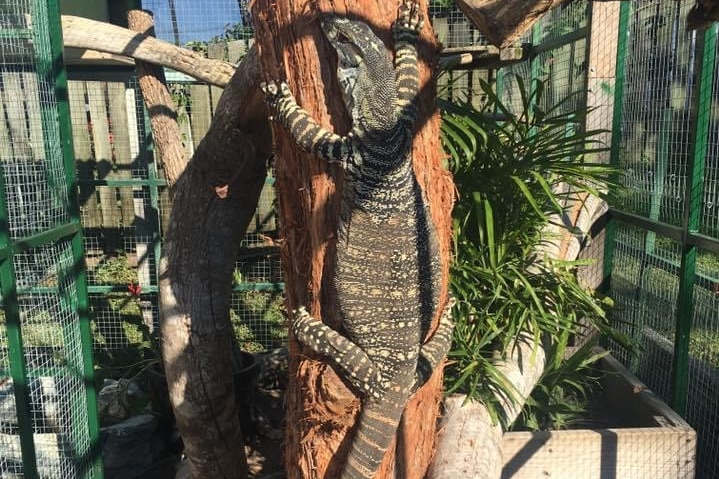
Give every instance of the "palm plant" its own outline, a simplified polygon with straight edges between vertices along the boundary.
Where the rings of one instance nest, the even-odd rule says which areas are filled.
[[[546,238],[547,226],[559,220],[568,202],[567,195],[583,192],[600,195],[612,172],[608,166],[590,161],[595,154],[606,150],[594,137],[600,131],[582,131],[584,112],[567,110],[574,100],[570,96],[558,104],[542,109],[544,85],[537,81],[528,89],[520,77],[515,77],[522,102],[516,114],[497,96],[485,81],[480,85],[488,101],[480,111],[469,105],[443,103],[443,144],[447,150],[459,197],[453,214],[455,259],[451,273],[451,288],[457,300],[454,344],[446,374],[447,391],[465,393],[470,399],[483,401],[494,420],[503,420],[498,401],[513,397],[513,388],[494,365],[502,359],[522,335],[531,334],[536,348],[541,343],[547,352],[547,377],[551,376],[551,391],[539,389],[547,397],[556,397],[557,389],[568,381],[574,386],[576,375],[558,376],[571,337],[579,331],[581,322],[591,324],[601,332],[618,337],[610,326],[600,300],[580,285],[574,272],[579,262],[544,258],[541,252],[543,244],[553,238]],[[592,349],[585,348],[585,360],[573,363],[587,366]]]

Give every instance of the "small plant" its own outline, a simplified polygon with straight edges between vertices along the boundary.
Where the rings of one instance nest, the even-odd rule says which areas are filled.
[[[542,245],[551,240],[543,234],[548,225],[562,215],[567,198],[558,192],[560,184],[570,185],[573,190],[599,195],[601,187],[607,184],[612,170],[607,166],[590,162],[591,155],[606,149],[593,138],[599,131],[583,131],[580,126],[585,112],[565,111],[572,97],[544,110],[536,107],[543,104],[544,84],[536,81],[530,91],[518,76],[517,83],[521,98],[521,111],[515,115],[485,81],[480,85],[488,101],[481,111],[469,105],[443,104],[443,139],[459,195],[453,215],[455,259],[451,272],[451,289],[457,299],[454,341],[446,376],[448,392],[464,392],[471,400],[483,400],[494,420],[503,421],[497,402],[497,393],[507,398],[515,398],[514,389],[494,366],[523,335],[530,334],[536,346],[543,345],[547,351],[548,367],[543,384],[530,402],[532,407],[556,408],[560,396],[556,386],[561,383],[551,372],[558,370],[570,339],[579,332],[581,322],[592,325],[601,332],[625,342],[610,326],[600,300],[580,285],[574,273],[580,263],[544,258],[540,253]]]
[[[237,307],[233,307],[230,313],[230,317],[238,344],[242,350],[250,352],[258,352],[271,350],[287,343],[287,329],[284,311],[284,304],[283,295],[276,292],[256,291],[242,291],[236,293]]]

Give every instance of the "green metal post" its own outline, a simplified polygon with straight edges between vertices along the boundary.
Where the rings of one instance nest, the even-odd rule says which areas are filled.
[[[535,48],[541,43],[541,20],[532,25],[532,49],[530,61],[530,79],[526,86],[530,87],[530,92],[533,87],[533,82],[539,79],[540,74],[539,54],[535,52]]]
[[[622,118],[624,94],[625,66],[631,9],[631,2],[621,2],[618,31],[614,89],[614,97],[610,155],[610,164],[615,167],[619,167],[622,138]],[[602,290],[609,291],[614,260],[616,229],[616,220],[610,218],[605,231],[603,271],[603,278]],[[618,184],[618,173],[613,179],[613,184]]]
[[[12,254],[11,252],[9,256],[0,261],[0,288],[2,292],[2,298],[9,353],[10,369],[14,392],[23,466],[23,477],[27,479],[39,479],[33,433],[33,425],[28,386],[26,362],[24,354],[19,303],[17,293],[17,286]],[[8,213],[5,194],[0,194],[0,248],[10,249],[11,241],[9,233]],[[0,174],[0,192],[5,192],[4,175]]]
[[[682,256],[677,304],[675,344],[672,372],[672,406],[679,414],[686,415],[689,375],[689,345],[694,309],[694,287],[696,268],[697,247],[689,241],[689,235],[698,232],[700,224],[700,214],[702,205],[704,173],[707,150],[707,141],[712,112],[712,95],[717,41],[715,28],[710,28],[696,33],[697,54],[696,59],[696,71],[697,85],[692,91],[691,125],[695,128],[690,128],[691,136],[692,160],[688,166],[688,179],[683,216]]]
[[[74,272],[77,296],[78,325],[81,341],[83,383],[85,390],[85,405],[87,412],[87,429],[90,441],[90,450],[81,452],[89,454],[89,467],[81,472],[84,478],[103,478],[103,472],[101,458],[100,429],[97,407],[97,393],[95,387],[93,349],[87,279],[85,270],[82,232],[80,228],[71,238],[71,246],[74,263]],[[68,210],[71,222],[79,225],[81,220],[77,192],[77,183],[68,96],[67,74],[63,62],[63,41],[58,0],[47,0],[47,19],[50,39],[52,79],[57,103],[57,120],[60,136],[66,180],[66,193],[68,201]]]

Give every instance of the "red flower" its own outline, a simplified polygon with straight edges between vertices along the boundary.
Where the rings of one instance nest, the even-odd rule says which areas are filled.
[[[127,287],[128,290],[133,297],[139,297],[141,293],[142,289],[140,285],[134,283],[130,283]]]

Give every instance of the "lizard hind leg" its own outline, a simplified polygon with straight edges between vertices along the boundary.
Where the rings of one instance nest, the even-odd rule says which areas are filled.
[[[372,361],[361,348],[325,324],[311,316],[303,306],[294,311],[294,320],[292,324],[292,331],[299,342],[317,354],[321,354],[330,359],[332,363],[339,367],[345,378],[357,389],[368,397],[380,398],[383,394],[382,377]]]

